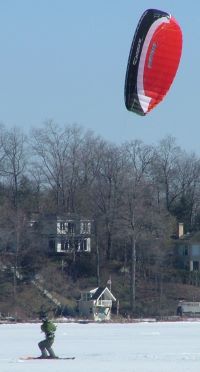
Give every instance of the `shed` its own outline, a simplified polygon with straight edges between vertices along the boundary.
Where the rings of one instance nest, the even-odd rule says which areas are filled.
[[[189,315],[191,316],[198,315],[199,317],[200,313],[200,302],[189,301],[185,301],[181,300],[183,301],[179,301],[177,311],[179,308],[179,315]]]
[[[117,300],[116,299],[109,289],[106,287],[98,287],[89,291],[85,291],[81,292],[81,297],[79,301],[79,312],[80,316],[83,316],[96,321],[105,321],[110,320],[111,316],[112,302]]]

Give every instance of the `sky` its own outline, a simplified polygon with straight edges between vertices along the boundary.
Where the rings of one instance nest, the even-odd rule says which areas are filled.
[[[200,10],[200,0],[193,0],[191,5],[188,1],[174,0],[100,0],[0,0],[0,121],[9,128],[15,126],[27,131],[34,127],[40,127],[47,120],[51,119],[60,125],[77,124],[85,130],[91,129],[94,133],[113,143],[120,144],[126,141],[138,139],[147,144],[156,144],[162,139],[169,135],[176,138],[178,145],[184,150],[200,155],[199,96],[200,36],[199,18]],[[126,110],[124,102],[124,83],[129,52],[136,26],[143,12],[149,8],[154,8],[169,12],[176,18],[182,29],[183,35],[183,52],[179,68],[172,87],[163,101],[144,118]]]
[[[0,370],[3,372],[47,372],[51,371],[56,372],[78,372],[82,371],[93,372],[108,372],[112,371],[119,372],[167,372],[171,371],[182,372],[199,372],[200,357],[199,344],[199,340],[200,322],[184,322],[156,322],[152,323],[148,322],[120,324],[82,324],[72,323],[58,324],[53,347],[58,356],[75,356],[75,360],[22,360],[21,357],[39,355],[38,343],[43,337],[40,331],[40,324],[24,324],[0,325],[1,329],[1,337],[3,344],[0,350]]]

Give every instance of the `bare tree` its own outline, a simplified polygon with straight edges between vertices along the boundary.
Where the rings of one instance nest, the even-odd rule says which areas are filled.
[[[50,187],[55,196],[57,211],[64,211],[73,212],[75,208],[75,197],[78,179],[80,154],[81,133],[81,129],[75,126],[68,126],[61,128],[52,121],[47,121],[42,129],[33,130],[33,147],[37,160],[37,165],[41,170],[43,174],[43,182],[48,188]]]
[[[179,221],[181,220],[189,229],[194,223],[196,210],[198,209],[197,204],[198,199],[197,194],[199,193],[200,169],[200,163],[195,154],[188,154],[177,146],[175,138],[168,136],[160,142],[159,146],[155,150],[154,159],[152,163],[152,174],[155,185],[158,191],[158,199],[161,204],[164,199],[167,210],[172,214],[176,216]]]
[[[27,154],[25,144],[26,146],[26,138],[24,134],[17,128],[12,129],[8,131],[4,130],[0,138],[0,145],[2,152],[2,163],[1,173],[4,178],[6,178],[8,184],[10,188],[12,193],[12,197],[14,208],[18,208],[19,191],[19,187],[21,179],[24,176],[26,167],[26,162]]]
[[[112,256],[113,233],[118,219],[120,205],[121,199],[121,194],[123,179],[123,172],[121,152],[116,146],[104,143],[101,150],[98,166],[95,170],[95,180],[93,190],[93,201],[95,209],[99,211],[99,221],[101,221],[102,227],[102,239],[104,235],[105,245],[106,249],[106,256],[109,261]]]
[[[182,156],[178,161],[177,164],[178,173],[177,171],[177,181],[178,189],[177,196],[171,208],[172,213],[176,216],[178,220],[184,222],[186,228],[190,230],[195,223],[195,217],[199,199],[200,183],[200,161],[195,154],[187,154],[183,151]]]
[[[130,293],[131,309],[132,313],[134,313],[136,302],[136,281],[137,243],[143,231],[147,229],[149,222],[150,215],[149,210],[151,207],[151,190],[148,179],[149,170],[153,155],[152,148],[143,144],[141,141],[133,141],[125,144],[123,150],[127,165],[126,172],[127,176],[123,191],[124,201],[124,212],[122,217],[124,220],[125,225],[124,227],[127,234],[130,238],[131,246],[131,289]]]
[[[79,162],[79,173],[78,188],[79,188],[77,196],[77,202],[82,213],[93,216],[96,215],[96,200],[92,199],[92,194],[96,184],[96,178],[100,168],[102,159],[102,154],[104,151],[105,142],[100,137],[96,136],[89,130],[82,139],[80,151],[81,155]]]
[[[154,180],[157,187],[158,193],[158,199],[160,203],[164,197],[166,207],[169,212],[173,203],[179,193],[179,186],[177,182],[178,167],[177,164],[179,160],[180,160],[182,156],[182,152],[180,148],[176,144],[176,139],[168,135],[165,139],[161,140],[158,146],[155,150],[154,155],[154,159],[152,162],[152,167]]]

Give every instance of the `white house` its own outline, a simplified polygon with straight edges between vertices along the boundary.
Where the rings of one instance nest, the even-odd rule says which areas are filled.
[[[92,290],[88,291],[81,292],[81,298],[79,301],[79,315],[96,321],[105,321],[110,320],[111,316],[112,302],[117,300],[116,299],[111,292],[107,287],[99,287]]]
[[[57,217],[57,221],[56,225],[57,230],[53,240],[52,237],[50,241],[51,247],[53,243],[55,249],[57,253],[62,253],[71,252],[75,250],[77,252],[91,252],[91,220],[78,218],[73,216],[69,217],[70,216]]]
[[[39,235],[43,238],[44,246],[47,246],[47,249],[52,253],[64,254],[72,252],[91,252],[92,223],[91,219],[83,218],[77,214],[67,213],[62,215],[50,214],[46,214],[42,215],[38,214],[33,215],[29,222],[29,226],[32,232],[38,237]]]

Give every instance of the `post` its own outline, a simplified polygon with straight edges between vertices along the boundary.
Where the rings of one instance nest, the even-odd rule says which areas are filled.
[[[119,314],[119,300],[117,300],[117,318]]]
[[[111,275],[110,274],[109,281],[108,279],[107,284],[109,285],[109,289],[111,292],[112,283],[111,279]]]

